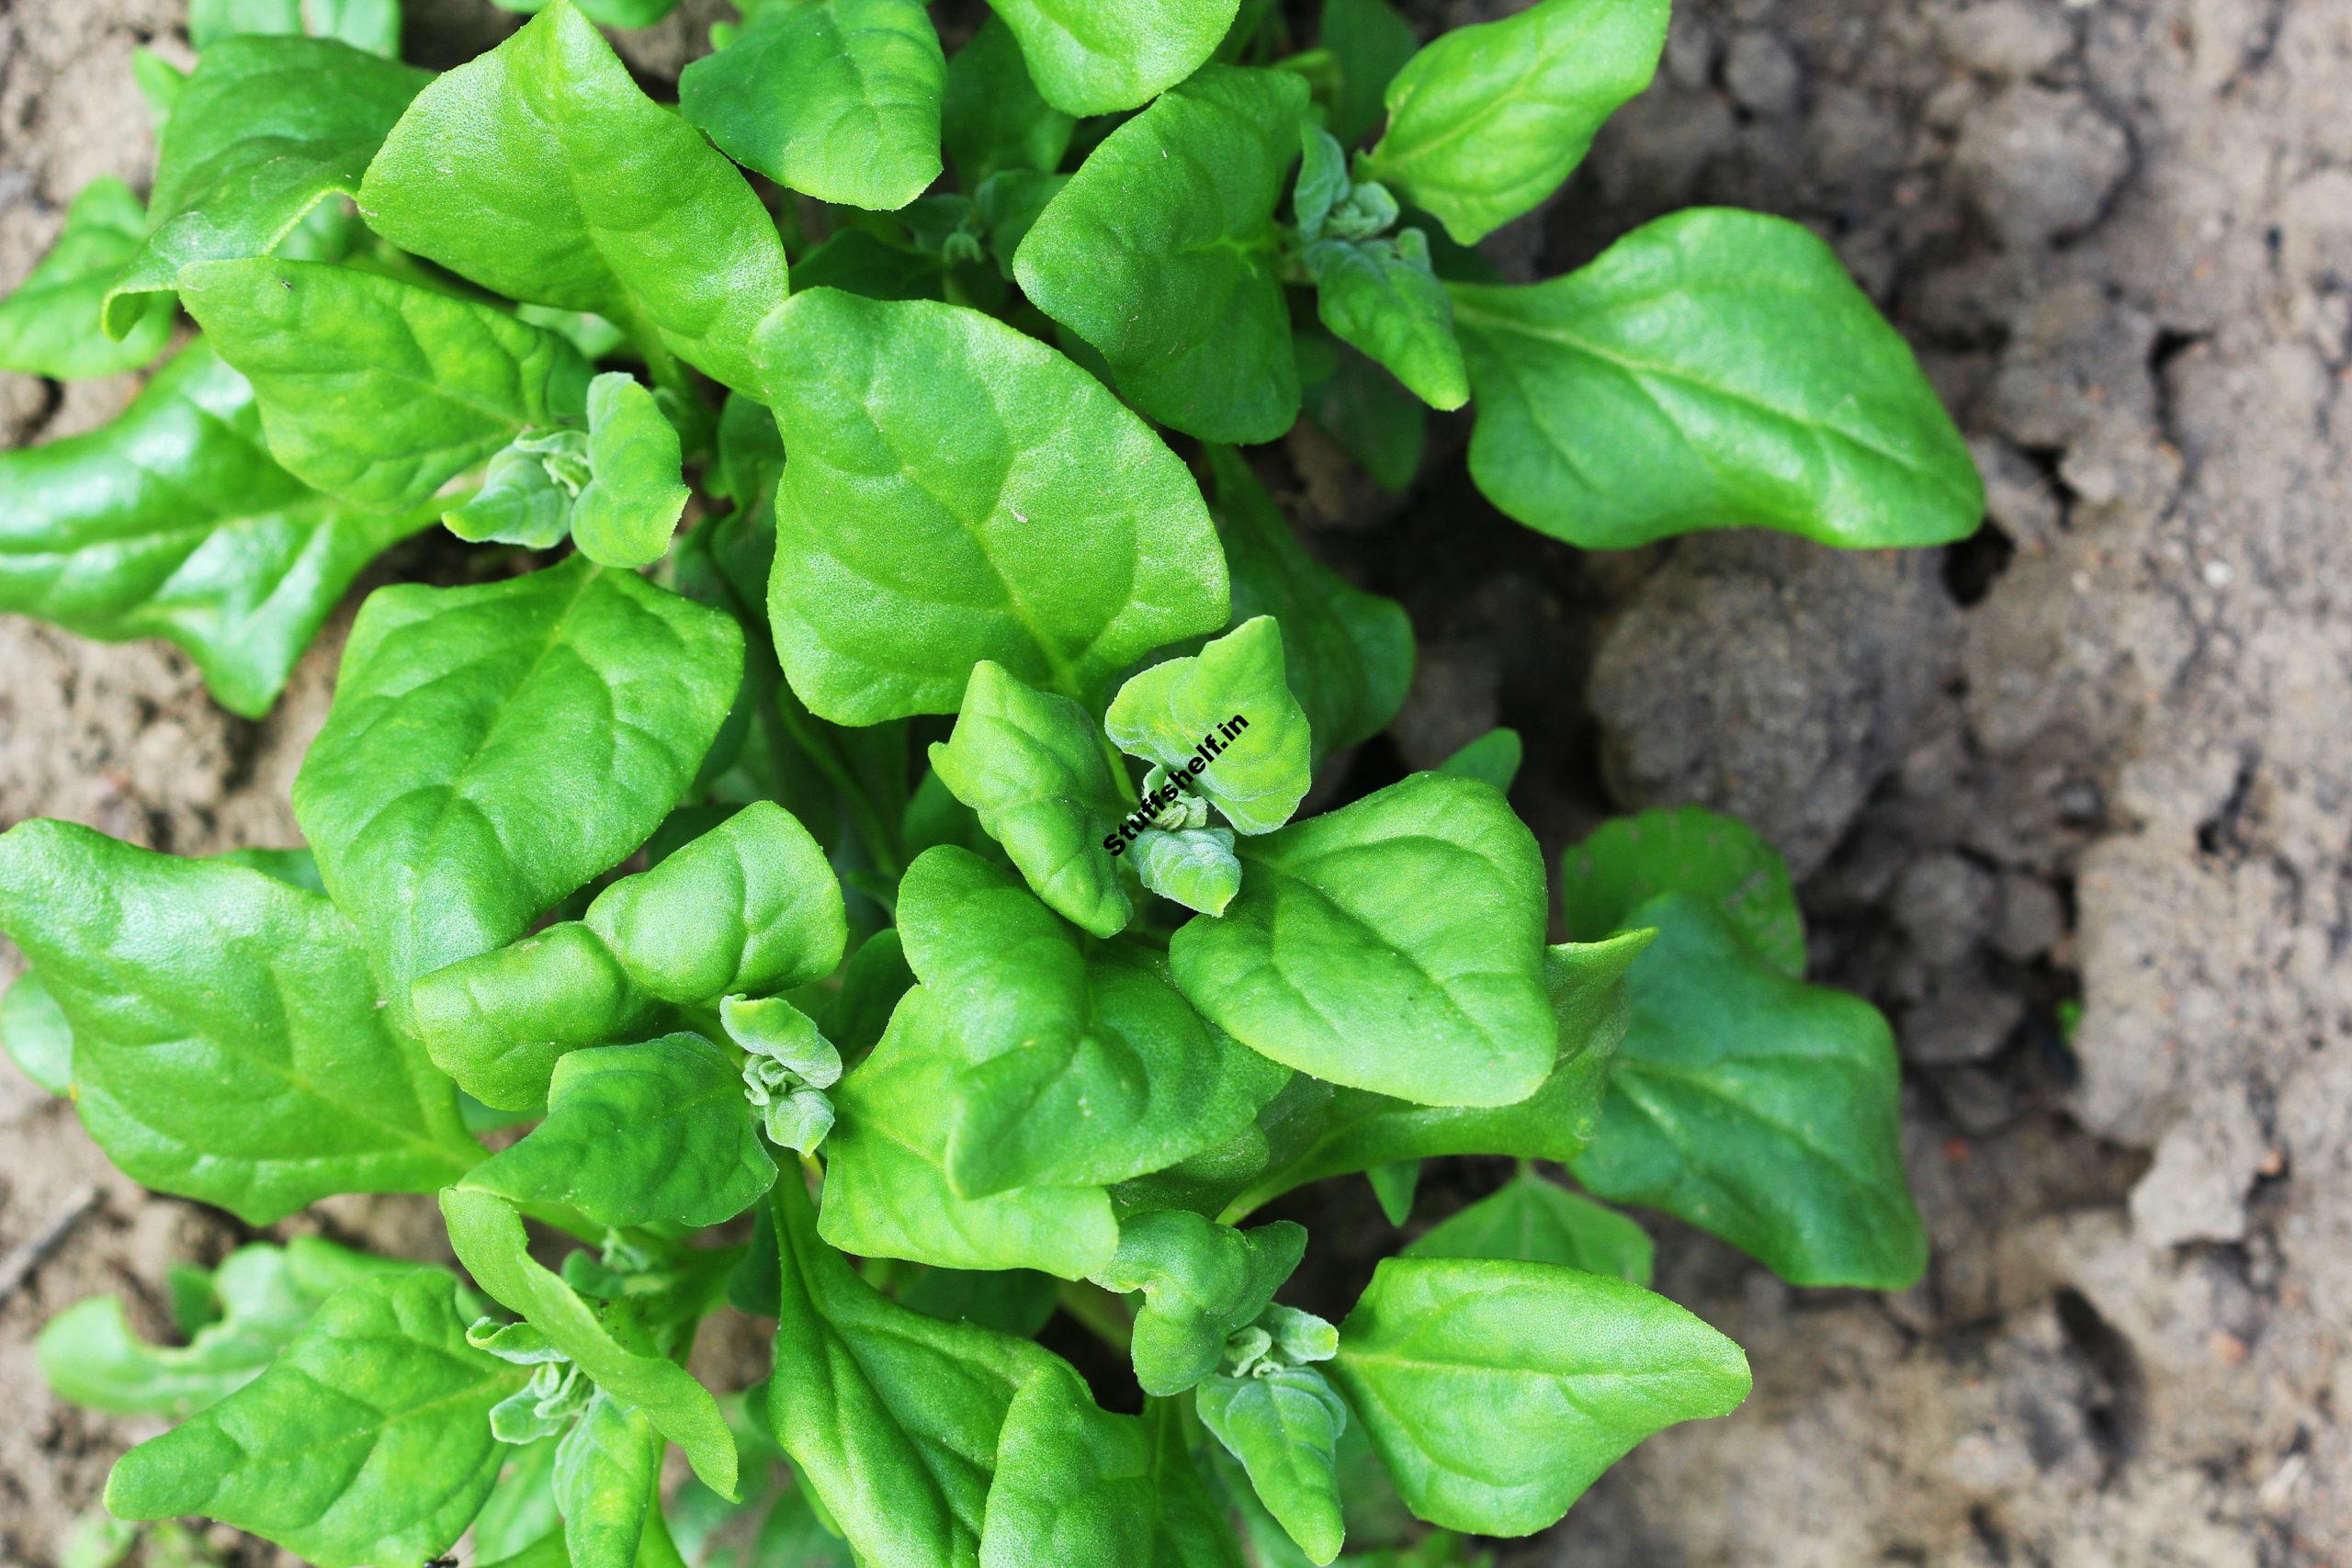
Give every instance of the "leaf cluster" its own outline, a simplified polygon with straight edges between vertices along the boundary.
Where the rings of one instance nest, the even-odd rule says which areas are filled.
[[[237,712],[264,713],[334,604],[383,549],[434,525],[502,553],[466,586],[390,585],[367,597],[292,797],[305,848],[179,859],[50,820],[0,833],[0,922],[32,964],[0,1004],[0,1037],[130,1177],[264,1226],[338,1192],[434,1194],[462,1273],[295,1240],[174,1276],[179,1344],[141,1342],[111,1297],[74,1304],[42,1333],[42,1368],[68,1398],[178,1422],[119,1461],[106,1497],[122,1519],[212,1517],[331,1568],[425,1563],[469,1530],[480,1560],[543,1568],[733,1562],[986,1568],[1042,1564],[1465,1566],[1470,1537],[1542,1529],[1642,1438],[1745,1398],[1741,1350],[1648,1286],[1651,1242],[1620,1202],[1706,1229],[1795,1283],[1901,1288],[1925,1265],[1896,1137],[1896,1056],[1873,1008],[1811,984],[1786,868],[1744,827],[1693,807],[1610,822],[1553,869],[1510,804],[1519,738],[1498,730],[1439,768],[1350,798],[1341,759],[1395,716],[1413,674],[1404,612],[1318,564],[1238,450],[1313,419],[1388,485],[1409,483],[1427,410],[1472,409],[1471,476],[1511,516],[1588,548],[1756,525],[1849,547],[1934,543],[1975,525],[1977,477],[1916,362],[1818,240],[1781,220],[1714,210],[1663,218],[1565,277],[1504,285],[1471,246],[1549,197],[1658,63],[1665,0],[1555,0],[1420,44],[1384,0],[1327,0],[1311,48],[1258,0],[1005,0],[951,55],[920,0],[749,0],[659,104],[599,31],[659,20],[667,0],[553,0],[486,55],[438,75],[401,64],[396,0],[195,0],[192,73],[142,58],[161,148],[149,197],[102,181],[74,201],[55,251],[0,310],[0,367],[65,378],[145,367],[196,329],[114,424],[0,459],[0,602],[96,637],[170,637]],[[1405,1242],[1351,1304],[1310,1298],[1305,1227],[1257,1211],[1310,1182],[1363,1176],[1403,1227],[1426,1158],[1509,1156],[1507,1185]],[[687,1368],[700,1325],[728,1310],[775,1320],[773,1371],[753,1389],[714,1391]],[[1038,1338],[1056,1314],[1109,1341],[1134,1375],[1111,1399]]]

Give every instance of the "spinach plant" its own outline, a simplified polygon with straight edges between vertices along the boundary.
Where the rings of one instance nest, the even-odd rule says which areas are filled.
[[[1470,246],[1555,190],[1658,62],[1665,0],[1553,0],[1420,46],[1384,0],[1327,0],[1311,49],[1264,0],[1000,0],[950,57],[920,0],[760,0],[656,103],[598,30],[655,20],[665,0],[551,0],[487,55],[438,76],[401,64],[395,0],[195,0],[193,73],[141,58],[161,134],[151,193],[97,183],[0,321],[0,366],[57,378],[119,372],[178,349],[114,424],[0,459],[0,603],[96,637],[167,637],[236,712],[264,712],[336,599],[387,547],[433,525],[502,549],[467,586],[390,585],[366,599],[292,798],[307,848],[175,859],[52,820],[0,834],[0,921],[31,962],[0,1014],[8,1046],[130,1177],[265,1227],[332,1193],[436,1193],[459,1271],[295,1238],[172,1277],[180,1344],[145,1343],[110,1297],[58,1314],[39,1353],[62,1395],[178,1422],[115,1466],[106,1501],[124,1519],[223,1519],[330,1568],[472,1558],[517,1564],[1257,1565],[1466,1563],[1469,1537],[1541,1529],[1643,1437],[1742,1401],[1742,1352],[1647,1286],[1651,1245],[1620,1201],[1686,1220],[1801,1284],[1904,1287],[1925,1259],[1898,1151],[1895,1053],[1874,1009],[1813,985],[1786,869],[1750,831],[1695,808],[1612,821],[1547,870],[1510,803],[1518,740],[1497,731],[1442,767],[1351,798],[1334,760],[1387,725],[1411,677],[1405,616],[1315,562],[1236,449],[1313,418],[1392,485],[1410,479],[1424,408],[1473,407],[1472,476],[1512,516],[1593,548],[1746,524],[1852,547],[1934,543],[1973,526],[1981,496],[1964,449],[1910,356],[1817,239],[1783,220],[1724,210],[1662,219],[1566,277],[1506,285]],[[1362,1176],[1401,1226],[1424,1159],[1508,1156],[1517,1174],[1381,1262],[1347,1311],[1294,1283],[1308,1235],[1267,1209],[1309,1183]],[[717,1393],[688,1364],[700,1325],[725,1311],[775,1320],[771,1374]]]

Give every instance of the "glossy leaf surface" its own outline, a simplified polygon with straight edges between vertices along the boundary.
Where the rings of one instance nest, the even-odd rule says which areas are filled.
[[[1668,0],[1542,0],[1531,8],[1496,21],[1454,28],[1421,49],[1396,74],[1385,93],[1390,119],[1366,171],[1442,220],[1454,239],[1466,245],[1538,205],[1581,163],[1600,125],[1652,80],[1666,41]]]
[[[1558,1033],[1544,988],[1542,936],[1548,898],[1533,839],[1490,786],[1445,775],[1421,773],[1340,809],[1238,846],[1245,868],[1241,892],[1220,919],[1194,919],[1177,933],[1170,950],[1179,985],[1209,1019],[1262,1055],[1329,1081],[1434,1105],[1508,1106],[1534,1093],[1553,1069]]]
[[[463,1172],[480,1155],[460,1123],[453,1087],[387,1017],[352,929],[325,899],[233,864],[159,855],[70,824],[36,819],[0,836],[0,923],[33,961],[73,1029],[76,1106],[94,1138],[124,1172],[155,1189],[220,1204],[253,1224],[268,1224],[331,1192],[431,1191]]]
[[[730,703],[741,667],[741,635],[728,618],[638,580],[577,558],[525,577],[471,588],[390,587],[369,597],[347,643],[334,706],[294,784],[294,805],[329,888],[356,921],[401,1011],[414,976],[514,940],[550,906],[636,848],[683,797]]]
[[[176,357],[115,422],[96,431],[0,456],[0,609],[31,614],[101,641],[161,636],[188,653],[222,705],[248,717],[266,712],[322,623],[356,575],[381,549],[430,523],[429,508],[387,514],[357,510],[309,489],[270,457],[250,384],[200,342]]]
[[[352,1286],[332,1299],[263,1376],[169,1432],[133,1450],[118,1462],[107,1484],[106,1506],[120,1518],[156,1519],[197,1513],[253,1531],[325,1568],[429,1561],[456,1542],[490,1491],[508,1450],[489,1432],[489,1408],[522,1384],[522,1371],[468,1344],[450,1278],[435,1269],[411,1269]]]
[[[776,557],[768,604],[779,654],[794,690],[817,715],[847,725],[956,708],[977,662],[990,659],[1027,683],[1091,704],[1113,675],[1155,647],[1222,625],[1227,595],[1222,555],[1193,478],[1158,437],[1087,374],[1057,353],[975,310],[921,301],[884,303],[824,288],[794,295],[763,334],[763,364],[790,459],[779,491]]]
[[[401,513],[428,504],[441,486],[481,463],[526,431],[554,426],[582,413],[588,367],[568,341],[493,308],[388,276],[323,264],[262,258],[195,264],[179,275],[183,301],[220,355],[252,382],[271,456],[303,482],[365,508]]]
[[[1015,274],[1030,300],[1102,353],[1124,396],[1154,419],[1206,440],[1242,443],[1275,440],[1297,416],[1299,389],[1273,219],[1283,181],[1298,152],[1297,128],[1306,111],[1306,84],[1285,72],[1209,67],[1114,130],[1098,146],[1031,227],[1016,255]]]
[[[658,1224],[700,1226],[720,1224],[752,1205],[775,1179],[776,1165],[761,1143],[737,1068],[719,1050],[698,1035],[679,1032],[646,1042],[571,1053],[557,1062],[548,1093],[548,1115],[526,1136],[471,1172],[468,1183],[522,1202],[549,1201],[567,1205],[605,1225],[617,1227]]]
[[[1184,774],[1192,788],[1210,801],[1237,831],[1250,835],[1270,833],[1288,820],[1310,787],[1312,744],[1308,720],[1286,682],[1283,637],[1276,621],[1261,615],[1207,643],[1199,654],[1163,661],[1124,683],[1106,713],[1104,729],[1123,750]]]
[[[1048,103],[1071,115],[1095,115],[1135,108],[1189,76],[1210,57],[1234,19],[1239,0],[990,0],[990,5],[1018,38],[1038,87]]]
[[[743,175],[679,116],[645,96],[597,29],[573,6],[560,0],[493,51],[435,80],[387,140],[360,192],[371,226],[393,243],[508,297],[567,310],[591,311],[648,333],[659,345],[740,391],[757,389],[750,350],[754,328],[785,297],[787,269],[776,228]]]
[[[66,380],[103,377],[145,366],[163,353],[171,333],[172,309],[166,299],[142,299],[125,312],[124,331],[119,343],[100,330],[100,306],[115,276],[141,247],[148,228],[143,204],[119,177],[104,176],[85,186],[69,206],[56,241],[28,276],[0,304],[0,370]]]
[[[879,210],[901,209],[923,192],[941,174],[941,103],[946,77],[945,59],[922,0],[802,0],[758,8],[726,47],[686,66],[679,84],[682,111],[731,157],[778,183],[824,201]]]
[[[1478,408],[1470,461],[1478,487],[1505,512],[1532,527],[1589,548],[1622,548],[1694,530],[1751,525],[1791,531],[1822,543],[1856,548],[1940,545],[1974,531],[1983,514],[1983,487],[1966,446],[1902,338],[1879,315],[1826,244],[1793,223],[1756,213],[1702,208],[1638,228],[1584,269],[1532,287],[1453,285],[1454,314]]]
[[[333,39],[254,35],[225,37],[209,46],[178,93],[162,132],[145,244],[113,283],[103,308],[108,334],[122,336],[152,308],[146,295],[176,289],[187,268],[199,262],[266,256],[277,249],[321,203],[356,192],[370,160],[430,75]]]
[[[1902,1289],[1917,1280],[1927,1262],[1927,1240],[1905,1176],[1900,1136],[1898,1056],[1884,1016],[1860,998],[1793,980],[1760,957],[1718,910],[1692,894],[1666,894],[1640,907],[1634,918],[1659,930],[1658,939],[1627,974],[1633,1020],[1609,1075],[1609,1099],[1594,1145],[1573,1163],[1579,1180],[1603,1199],[1661,1208],[1749,1252],[1792,1283]]]
[[[1094,719],[1072,699],[1031,688],[993,662],[983,660],[973,671],[950,741],[929,748],[933,767],[942,783],[973,810],[1047,907],[1098,937],[1112,937],[1127,924],[1133,906],[1102,839],[1129,807],[1105,760]]]
[[[1496,1535],[1525,1535],[1556,1521],[1599,1474],[1643,1438],[1675,1422],[1725,1415],[1745,1400],[1751,1382],[1739,1348],[1678,1305],[1623,1280],[1544,1264],[1446,1258],[1385,1259],[1343,1326],[1334,1371],[1407,1504],[1419,1517],[1447,1528]]]

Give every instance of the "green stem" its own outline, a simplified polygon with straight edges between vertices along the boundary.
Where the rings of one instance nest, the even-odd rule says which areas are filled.
[[[895,828],[885,821],[829,739],[794,711],[791,698],[780,692],[773,706],[780,721],[794,741],[825,776],[843,806],[877,873],[894,884],[904,871],[904,858]]]
[[[1130,1353],[1134,1327],[1123,1300],[1102,1288],[1086,1282],[1065,1282],[1059,1287],[1058,1301],[1061,1310],[1124,1356]]]

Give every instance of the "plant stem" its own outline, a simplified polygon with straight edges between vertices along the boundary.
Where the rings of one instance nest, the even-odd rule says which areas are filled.
[[[1130,1353],[1133,1326],[1123,1300],[1103,1289],[1085,1281],[1065,1282],[1058,1289],[1059,1308],[1123,1355]]]

